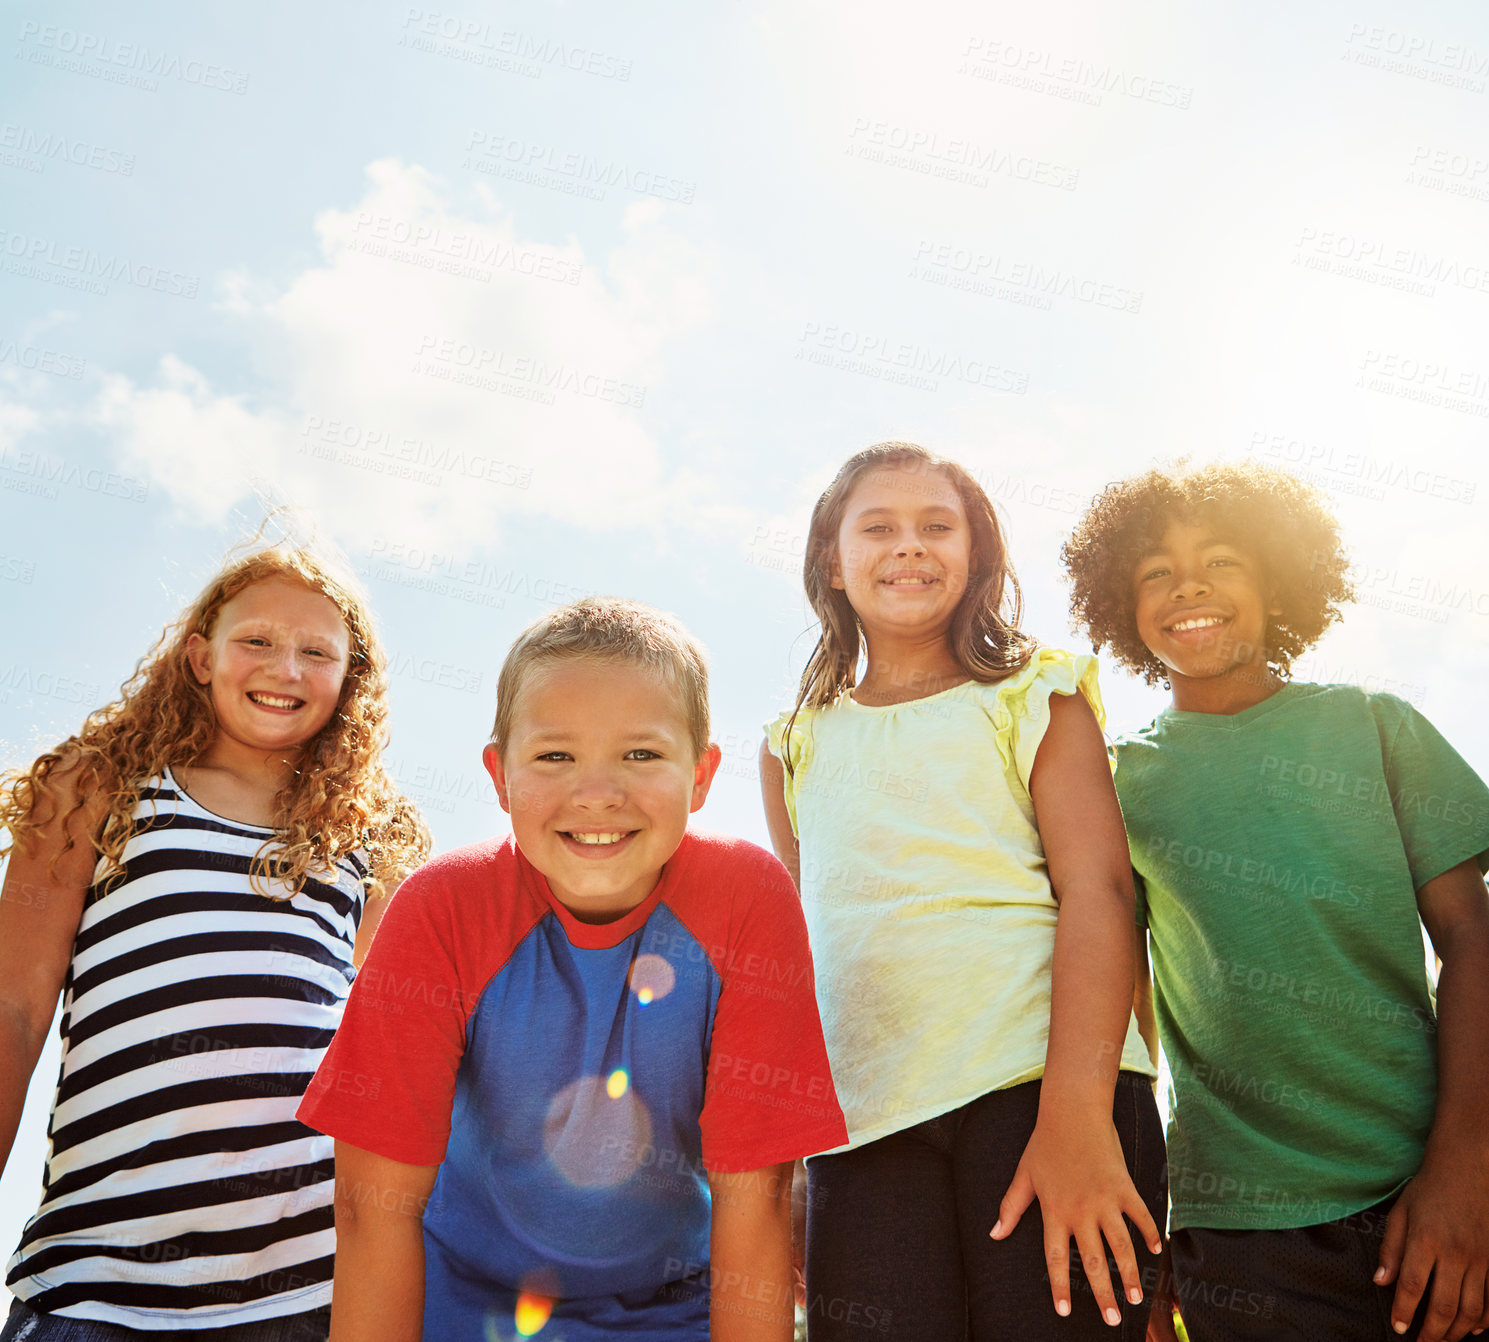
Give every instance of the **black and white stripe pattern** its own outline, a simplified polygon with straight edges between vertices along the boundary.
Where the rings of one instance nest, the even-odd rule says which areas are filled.
[[[149,1330],[226,1326],[310,1310],[329,1302],[333,1254],[332,1141],[295,1120],[295,1110],[339,1021],[352,976],[352,946],[362,910],[364,863],[355,855],[287,900],[271,900],[252,890],[249,865],[272,832],[216,816],[195,803],[168,773],[143,787],[124,858],[125,876],[106,891],[89,889],[63,999],[61,1072],[52,1116],[42,1202],[9,1265],[9,1288],[33,1309]]]

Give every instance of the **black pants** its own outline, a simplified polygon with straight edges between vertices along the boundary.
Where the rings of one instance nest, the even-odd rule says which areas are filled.
[[[1150,1306],[1128,1304],[1116,1276],[1113,1289],[1124,1317],[1119,1329],[1104,1323],[1076,1254],[1071,1263],[1072,1314],[1064,1319],[1054,1311],[1044,1254],[1042,1217],[1036,1200],[1007,1239],[995,1242],[988,1236],[1036,1121],[1040,1089],[1038,1081],[991,1093],[955,1110],[846,1153],[813,1158],[808,1164],[807,1317],[809,1342],[867,1342],[877,1336],[904,1342],[1033,1342],[1043,1338],[1142,1342]],[[1132,1179],[1159,1227],[1165,1222],[1166,1162],[1161,1124],[1149,1081],[1140,1075],[1123,1072],[1116,1088],[1112,1115]],[[1156,1278],[1156,1260],[1136,1233],[1132,1235],[1146,1296]]]
[[[1176,1301],[1192,1342],[1375,1342],[1412,1342],[1418,1335],[1431,1291],[1425,1292],[1411,1327],[1403,1336],[1393,1332],[1390,1310],[1397,1286],[1381,1287],[1373,1283],[1391,1200],[1337,1221],[1299,1228],[1274,1230],[1183,1229],[1172,1234],[1172,1250]]]

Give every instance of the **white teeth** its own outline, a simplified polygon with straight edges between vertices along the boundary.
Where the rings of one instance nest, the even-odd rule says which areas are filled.
[[[275,696],[259,692],[249,694],[250,699],[257,703],[267,706],[284,709],[294,709],[302,702],[296,698]]]
[[[569,832],[568,837],[578,842],[588,845],[606,845],[616,843],[626,837],[625,832],[605,833],[583,833]]]
[[[1202,617],[1195,619],[1180,621],[1169,626],[1170,630],[1176,632],[1207,628],[1226,623],[1225,619],[1218,617]]]

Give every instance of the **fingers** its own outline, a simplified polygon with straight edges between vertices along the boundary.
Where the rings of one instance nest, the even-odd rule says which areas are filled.
[[[1162,1239],[1152,1216],[1134,1186],[1130,1198],[1123,1207],[1124,1213],[1134,1226],[1151,1252],[1155,1254],[1161,1254],[1163,1247]]]
[[[1032,1181],[1025,1173],[1021,1164],[1000,1204],[999,1217],[990,1233],[993,1239],[1005,1239],[1015,1228],[1034,1198],[1034,1189]]]
[[[1408,1246],[1400,1265],[1396,1289],[1391,1308],[1391,1325],[1397,1333],[1404,1333],[1410,1325],[1426,1288],[1433,1266],[1432,1255],[1417,1242]],[[1440,1342],[1444,1329],[1456,1312],[1457,1280],[1454,1281],[1453,1306],[1438,1322],[1436,1308],[1431,1312],[1420,1334],[1420,1342]],[[1436,1331],[1432,1330],[1434,1322],[1438,1323]]]
[[[1110,1325],[1115,1326],[1121,1323],[1121,1312],[1113,1293],[1105,1246],[1099,1229],[1092,1225],[1083,1233],[1077,1232],[1077,1242],[1086,1276],[1104,1320]],[[1125,1244],[1128,1260],[1132,1257],[1131,1245],[1124,1227],[1121,1237]]]
[[[1140,1273],[1133,1245],[1125,1223],[1119,1212],[1115,1221],[1103,1225],[1102,1230],[1118,1271],[1126,1298],[1131,1304],[1140,1304],[1143,1298]]]
[[[1454,1264],[1439,1257],[1433,1266],[1429,1302],[1419,1335],[1420,1342],[1457,1342],[1476,1326],[1483,1311],[1484,1283],[1464,1276],[1461,1264]],[[1397,1317],[1393,1309],[1393,1325],[1401,1332]]]
[[[1463,1278],[1459,1297],[1457,1314],[1447,1333],[1448,1342],[1455,1342],[1481,1326],[1485,1308],[1485,1279],[1481,1276],[1467,1273]]]
[[[1388,1215],[1385,1233],[1383,1237],[1378,1266],[1373,1278],[1377,1285],[1388,1285],[1394,1280],[1399,1269],[1407,1237],[1407,1204],[1404,1197],[1397,1201]]]
[[[1047,1218],[1045,1224],[1045,1255],[1053,1302],[1057,1314],[1064,1317],[1069,1315],[1071,1308],[1069,1282],[1069,1231],[1063,1227],[1055,1228]]]

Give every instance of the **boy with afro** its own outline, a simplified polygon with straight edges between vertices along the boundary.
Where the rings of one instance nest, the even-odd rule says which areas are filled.
[[[1489,789],[1420,714],[1394,695],[1289,680],[1290,663],[1320,637],[1352,595],[1336,523],[1315,491],[1289,475],[1250,463],[1151,472],[1107,487],[1063,547],[1075,619],[1130,672],[1171,689],[1173,703],[1146,728],[1115,743],[1116,780],[1138,881],[1138,922],[1150,933],[1157,1022],[1172,1075],[1169,1134],[1172,1280],[1167,1285],[1194,1339],[1455,1339],[1489,1325],[1489,907],[1482,873],[1489,862]],[[1420,932],[1424,924],[1442,966],[1434,1003]],[[1155,1307],[1150,1337],[1173,1337],[1171,1311]]]

